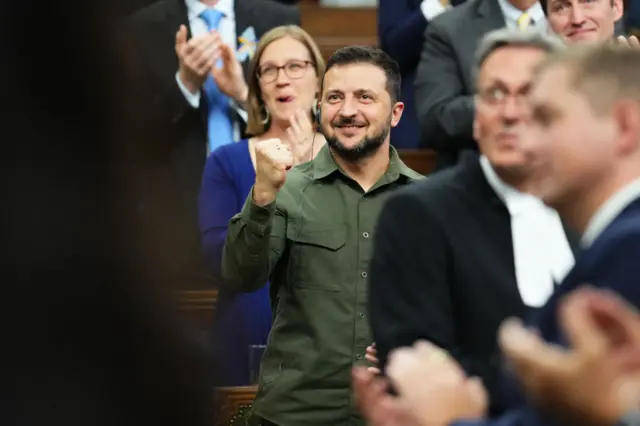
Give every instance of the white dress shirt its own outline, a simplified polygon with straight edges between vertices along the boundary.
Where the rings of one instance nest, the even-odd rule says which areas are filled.
[[[423,0],[420,5],[421,11],[427,21],[428,22],[445,11],[451,9],[452,7],[448,1],[434,0]]]
[[[638,178],[624,187],[607,200],[596,212],[591,218],[585,231],[583,234],[581,243],[584,248],[588,248],[623,210],[633,202],[640,198],[640,178]]]
[[[507,207],[511,217],[511,229],[513,246],[514,266],[519,293],[525,305],[531,307],[542,307],[554,291],[554,283],[559,284],[574,265],[575,259],[558,213],[544,204],[541,200],[532,195],[521,192],[501,180],[485,156],[481,156],[480,163],[485,176],[490,185]]]
[[[223,17],[221,18],[218,31],[223,42],[231,46],[234,52],[237,50],[236,29],[234,0],[220,0],[214,8],[222,13]],[[185,0],[191,34],[194,37],[207,33],[208,29],[207,23],[200,16],[202,12],[209,7],[197,0]],[[184,86],[179,78],[179,73],[176,72],[176,81],[184,97],[193,108],[199,108],[201,96],[200,90],[193,94]],[[231,105],[246,122],[247,119],[247,113],[232,101]],[[239,127],[237,123],[233,123],[234,139],[240,139]]]
[[[511,29],[518,29],[518,25],[517,22],[522,13],[526,12],[533,21],[532,27],[536,29],[536,31],[545,32],[547,31],[547,21],[542,7],[540,2],[535,2],[535,4],[525,11],[524,12],[513,5],[507,0],[498,0],[498,2],[502,11],[507,27]]]

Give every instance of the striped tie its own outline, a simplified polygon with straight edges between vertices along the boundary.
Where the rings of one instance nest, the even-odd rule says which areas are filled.
[[[517,20],[517,26],[520,31],[527,31],[530,26],[532,22],[532,21],[528,13],[524,11]]]

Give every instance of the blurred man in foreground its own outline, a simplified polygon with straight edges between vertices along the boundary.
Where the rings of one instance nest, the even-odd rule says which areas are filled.
[[[579,237],[564,227],[558,213],[544,204],[534,193],[532,174],[535,168],[526,148],[531,111],[526,101],[535,69],[549,53],[564,49],[562,42],[549,35],[505,29],[488,33],[477,51],[474,131],[482,156],[469,155],[455,166],[395,193],[381,212],[376,234],[369,282],[370,320],[382,367],[386,365],[388,355],[393,349],[411,345],[418,340],[428,340],[450,353],[461,365],[467,374],[481,378],[490,396],[490,412],[496,416],[503,412],[506,400],[500,381],[500,367],[497,331],[502,321],[510,317],[525,318],[545,304],[557,285],[574,265],[574,253],[579,249]]]
[[[616,46],[604,45],[588,48],[575,48],[564,54],[555,55],[540,68],[530,96],[533,113],[533,134],[529,139],[531,151],[538,159],[538,190],[545,202],[558,210],[565,219],[582,234],[583,251],[575,266],[543,309],[533,318],[532,325],[537,328],[541,338],[551,343],[565,346],[569,345],[558,324],[557,309],[561,298],[586,282],[596,287],[609,288],[617,292],[634,306],[640,306],[640,287],[637,283],[640,269],[640,128],[640,50]],[[433,426],[450,424],[497,426],[562,424],[547,411],[535,408],[523,398],[514,398],[509,412],[497,419],[461,421],[468,414],[478,414],[478,405],[466,378],[446,382],[455,392],[443,392],[443,385],[435,389],[432,385],[440,375],[453,375],[459,367],[445,355],[431,347],[420,353],[406,354],[402,363],[397,358],[390,361],[389,374],[399,390],[401,400],[414,391],[435,408],[416,417],[423,424]],[[437,363],[439,368],[432,368],[418,381],[411,379],[419,373],[408,374],[402,366],[408,355],[421,361],[415,365]]]

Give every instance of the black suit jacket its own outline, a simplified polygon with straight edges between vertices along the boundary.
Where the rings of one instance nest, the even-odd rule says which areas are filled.
[[[370,316],[374,340],[377,345],[381,365],[385,365],[389,352],[395,348],[412,345],[416,340],[425,339],[447,350],[457,359],[469,374],[479,376],[485,383],[491,398],[491,412],[497,414],[502,410],[503,400],[496,380],[499,373],[499,359],[496,332],[501,322],[508,317],[524,317],[528,312],[519,294],[515,274],[510,215],[505,205],[486,180],[476,155],[468,155],[460,164],[401,190],[391,197],[381,212],[375,236],[375,242],[370,274]],[[568,231],[568,239],[575,251],[578,247],[578,236]]]
[[[497,0],[471,0],[440,15],[431,21],[425,32],[425,39],[415,82],[416,98],[416,108],[424,144],[436,150],[439,155],[439,166],[455,165],[460,150],[477,149],[472,132],[474,109],[473,97],[475,84],[473,74],[475,52],[480,41],[485,34],[506,25],[503,15]]]
[[[175,210],[176,220],[187,223],[181,233],[189,234],[182,237],[190,239],[193,250],[187,254],[177,254],[186,262],[184,268],[193,269],[193,259],[201,260],[197,214],[197,198],[207,152],[207,107],[204,101],[197,110],[187,102],[176,83],[175,75],[178,69],[178,61],[175,51],[175,35],[180,25],[189,26],[186,4],[183,0],[160,0],[126,18],[122,29],[132,58],[135,82],[128,106],[130,115],[135,117],[138,125],[155,144],[141,150],[146,157],[152,151],[155,160],[153,172],[143,179],[141,201],[145,209],[162,208]],[[299,7],[266,0],[236,0],[235,5],[236,32],[239,36],[247,27],[254,27],[257,39],[275,26],[300,23]],[[167,199],[167,191],[175,204],[171,206],[152,206],[151,199]],[[247,74],[249,60],[242,64]],[[198,281],[207,276],[198,271]],[[155,197],[150,194],[162,192],[163,197]]]
[[[405,105],[401,122],[391,130],[391,142],[397,148],[413,149],[421,147],[420,126],[417,118],[414,95],[414,82],[423,44],[424,33],[428,23],[421,10],[422,0],[379,0],[378,5],[378,30],[380,45],[382,49],[398,62],[402,76],[401,100]],[[465,0],[454,0],[450,3],[455,6],[463,2]]]

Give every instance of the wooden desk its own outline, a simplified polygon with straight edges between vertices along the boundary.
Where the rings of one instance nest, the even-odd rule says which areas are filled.
[[[244,387],[235,387],[217,388],[214,392],[214,407],[216,407],[217,420],[215,426],[245,426],[254,400],[257,392],[257,386],[248,386]]]
[[[419,149],[417,150],[398,150],[398,154],[404,163],[413,170],[423,175],[427,175],[435,169],[437,156],[433,150],[425,149]]]
[[[210,330],[213,322],[213,314],[216,307],[218,290],[186,290],[179,293],[179,307],[181,312],[185,314],[190,321],[199,329],[203,331]]]

